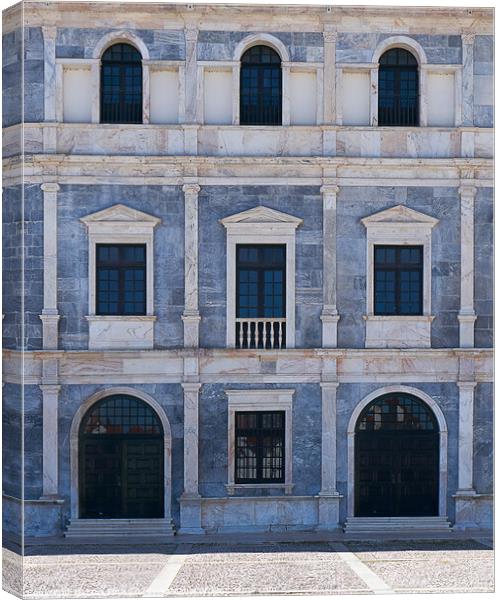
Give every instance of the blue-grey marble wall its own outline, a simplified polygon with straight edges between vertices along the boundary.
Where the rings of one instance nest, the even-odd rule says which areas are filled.
[[[22,247],[23,239],[22,216],[22,186],[14,186],[5,188],[3,192],[2,217],[2,260],[3,284],[2,288],[3,308],[3,344],[5,348],[15,349],[22,347]]]
[[[85,225],[79,221],[80,218],[120,203],[160,218],[162,222],[154,230],[155,279],[154,284],[154,313],[158,316],[155,325],[155,346],[170,348],[183,345],[183,325],[181,317],[184,307],[184,202],[181,187],[172,186],[62,185],[58,195],[58,277],[59,281],[58,296],[58,305],[61,316],[59,325],[61,349],[82,349],[88,346],[88,324],[84,316],[89,315],[88,298],[88,234]]]
[[[4,127],[8,126],[21,122],[22,114],[22,30],[20,27],[2,36],[2,122]]]
[[[338,34],[336,46],[336,62],[363,63],[372,62],[375,49],[381,41],[398,34],[394,32],[389,34],[381,33],[342,33]],[[429,64],[460,64],[462,60],[462,44],[460,35],[413,35],[403,32],[403,36],[412,38],[423,47]]]
[[[226,231],[219,219],[262,205],[303,219],[303,223],[296,231],[296,347],[317,347],[321,345],[321,322],[319,318],[322,307],[322,199],[317,186],[211,186],[202,188],[199,197],[200,248],[199,267],[200,311],[202,318],[200,329],[201,345],[207,347],[226,347]]]
[[[474,279],[475,309],[477,316],[475,324],[475,345],[479,347],[493,347],[493,188],[478,188],[475,201],[474,228],[474,251],[475,266]]]
[[[92,58],[96,46],[103,36],[114,31],[118,32],[124,29],[86,28],[77,28],[63,27],[57,29],[56,48],[56,58]],[[163,29],[157,30],[127,29],[143,41],[148,50],[150,59],[159,60],[183,60],[185,56],[185,47],[184,34],[182,30],[167,30]]]
[[[366,314],[366,230],[360,219],[400,204],[439,219],[440,223],[434,227],[432,234],[432,313],[435,317],[431,331],[431,347],[458,347],[458,323],[457,318],[460,302],[460,212],[457,188],[391,187],[344,187],[339,192],[337,206],[337,304],[341,318],[338,324],[338,343],[340,347],[363,348],[365,341],[365,323],[362,316]]]
[[[474,81],[474,125],[480,127],[493,127],[494,109],[493,103],[494,69],[494,45],[493,36],[489,35],[476,35],[474,39],[474,61],[473,65]]]
[[[344,496],[340,508],[340,521],[344,520],[347,514],[347,495],[348,463],[347,434],[349,421],[356,406],[370,393],[387,385],[392,385],[381,383],[340,384],[337,390],[337,464],[338,492]],[[448,431],[448,457],[447,504],[448,516],[454,519],[455,509],[455,503],[452,495],[457,491],[458,479],[458,388],[455,383],[412,383],[411,387],[421,390],[428,395],[438,404],[444,415]]]
[[[476,492],[480,493],[489,494],[493,493],[493,434],[494,416],[493,411],[494,391],[492,383],[478,383],[475,389],[474,412],[474,442],[473,451],[474,455],[473,470],[473,484]]]
[[[25,385],[23,403],[24,419],[24,495],[25,499],[38,499],[42,494],[43,485],[42,476],[43,434],[42,401],[42,393],[39,385]]]
[[[197,53],[198,60],[208,60],[212,61],[221,60],[233,60],[236,47],[242,40],[250,35],[249,31],[241,32],[219,31],[200,31],[198,36]],[[278,32],[269,34],[280,40],[288,50],[291,61],[312,62],[323,62],[323,37],[321,33],[309,32]]]
[[[22,498],[22,386],[18,384],[5,383],[2,392],[2,456],[3,478],[3,492],[8,495],[18,498]]]
[[[262,385],[232,384],[207,384],[202,386],[199,404],[199,484],[200,494],[205,497],[224,497],[228,495],[224,485],[228,482],[228,402],[224,389],[295,389],[292,412],[292,432],[293,446],[292,467],[293,495],[314,495],[319,492],[321,484],[321,391],[319,385],[311,384],[278,384]],[[245,490],[240,496],[283,495],[283,490]]]
[[[172,516],[177,527],[179,526],[179,506],[178,499],[183,490],[183,392],[180,384],[144,384],[128,386],[146,393],[160,404],[170,424],[172,439]],[[62,386],[60,394],[59,409],[59,479],[60,495],[65,501],[63,508],[63,523],[67,522],[70,517],[70,492],[71,488],[70,473],[70,434],[72,421],[80,405],[84,402],[93,394],[105,388],[110,389],[118,386],[110,385],[75,385],[73,386]]]

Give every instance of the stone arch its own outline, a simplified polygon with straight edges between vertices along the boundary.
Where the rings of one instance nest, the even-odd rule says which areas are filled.
[[[70,431],[70,462],[71,484],[71,519],[79,519],[79,432],[82,421],[90,409],[99,401],[107,397],[121,394],[131,396],[143,401],[154,410],[161,422],[163,429],[164,461],[164,517],[167,522],[171,520],[172,463],[172,439],[171,428],[166,413],[158,402],[145,392],[129,387],[116,387],[103,389],[95,393],[80,405],[73,418]]]
[[[143,60],[147,60],[150,58],[148,48],[141,38],[135,34],[131,32],[123,30],[124,31],[116,31],[110,32],[102,37],[95,46],[93,52],[93,59],[100,59],[104,51],[108,49],[111,46],[117,43],[128,43],[134,46],[140,53]]]
[[[374,63],[378,63],[382,55],[388,50],[394,48],[402,48],[414,55],[420,67],[421,66],[427,64],[427,58],[423,47],[414,39],[408,36],[392,36],[381,41],[377,46],[373,54],[372,61]]]
[[[280,56],[282,62],[289,62],[290,58],[288,50],[281,40],[274,36],[266,33],[259,34],[253,34],[246,37],[236,46],[233,56],[233,60],[240,61],[243,54],[251,47],[257,45],[267,45],[274,49]]]
[[[447,500],[447,463],[448,441],[448,430],[445,418],[441,409],[434,399],[418,388],[402,385],[384,386],[373,391],[362,399],[353,410],[348,424],[347,435],[348,468],[347,483],[347,515],[350,517],[354,516],[355,464],[355,430],[357,422],[363,411],[371,402],[386,394],[395,393],[404,393],[415,397],[423,401],[432,411],[437,421],[439,430],[439,516],[446,516],[447,512],[446,504]]]

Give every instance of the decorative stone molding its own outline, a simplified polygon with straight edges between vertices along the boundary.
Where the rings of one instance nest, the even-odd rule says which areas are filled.
[[[320,317],[322,322],[322,346],[332,348],[337,347],[337,325],[339,318],[336,303],[337,265],[336,246],[337,234],[336,213],[337,195],[340,188],[336,185],[324,185],[320,188],[323,198],[323,309]]]
[[[355,430],[357,422],[364,408],[374,400],[383,395],[390,393],[406,393],[415,396],[427,404],[432,411],[438,423],[439,433],[439,516],[447,516],[447,491],[448,469],[447,463],[448,451],[448,429],[443,412],[435,400],[424,392],[417,388],[404,385],[393,385],[380,388],[367,395],[355,408],[349,420],[347,431],[348,471],[347,492],[347,517],[354,517],[355,469]]]
[[[43,486],[41,499],[50,499],[57,498],[59,494],[58,475],[58,467],[59,463],[58,459],[59,445],[58,429],[59,425],[58,420],[58,408],[59,396],[61,385],[43,384],[39,386],[42,392],[42,416],[43,430],[42,453],[42,478]]]
[[[80,219],[87,226],[89,241],[89,268],[88,272],[89,284],[89,314],[87,318],[89,325],[89,349],[152,348],[154,343],[154,264],[153,230],[162,220],[158,218],[121,204],[118,204]],[[146,315],[122,316],[106,316],[96,315],[96,247],[97,243],[141,243],[146,245]]]
[[[461,214],[461,263],[460,310],[458,316],[460,334],[460,347],[469,348],[474,347],[474,324],[477,319],[474,308],[474,200],[477,191],[475,185],[463,185],[459,187]]]
[[[230,496],[237,489],[243,489],[280,488],[284,489],[286,494],[291,494],[293,489],[292,476],[293,455],[292,424],[292,413],[294,389],[270,389],[248,390],[234,390],[229,389],[225,390],[228,399],[228,483],[226,487]],[[276,411],[285,411],[285,480],[283,484],[235,484],[235,413],[242,411]]]
[[[285,45],[279,38],[267,33],[258,33],[254,34],[251,34],[241,40],[235,48],[233,55],[233,60],[240,62],[243,54],[251,47],[257,45],[264,45],[269,46],[275,50],[280,55],[282,62],[290,62],[290,55]]]
[[[95,393],[84,401],[77,410],[72,420],[70,432],[70,460],[71,482],[71,520],[78,519],[80,506],[79,483],[79,459],[80,441],[79,432],[81,423],[86,414],[95,403],[109,396],[123,394],[135,397],[145,402],[154,410],[161,422],[163,430],[164,460],[164,520],[171,522],[172,467],[172,436],[170,424],[165,411],[157,401],[146,393],[133,387],[127,387],[123,386],[103,389]]]
[[[236,314],[236,245],[241,244],[286,244],[286,342],[287,348],[293,348],[295,344],[295,231],[303,221],[299,218],[262,206],[258,206],[252,209],[220,219],[220,223],[227,229],[227,247],[226,251],[227,267],[226,273],[227,287],[227,331],[226,338],[228,347],[232,348],[236,346],[235,332]]]
[[[103,53],[111,46],[117,43],[127,43],[135,46],[142,56],[143,60],[149,60],[150,58],[148,47],[140,37],[134,32],[126,30],[119,30],[117,31],[112,31],[106,34],[98,41],[93,50],[92,58],[96,59],[100,59]]]
[[[430,347],[431,342],[430,333],[432,320],[431,311],[432,229],[440,220],[400,205],[364,218],[360,220],[367,230],[367,292],[366,337],[365,348]],[[405,245],[423,245],[423,314],[418,316],[378,316],[374,314],[374,248],[376,244]]]
[[[42,345],[44,350],[56,350],[58,346],[58,327],[59,317],[57,305],[57,240],[58,236],[57,225],[57,193],[61,187],[56,183],[44,183],[40,186],[43,192],[43,243],[44,247],[43,308],[40,317],[42,321],[43,340]]]
[[[201,188],[198,184],[191,183],[183,185],[183,190],[185,197],[185,288],[185,303],[184,312],[182,318],[184,325],[184,347],[198,347],[199,343],[199,325],[200,321],[198,295],[198,265],[199,261],[198,254],[198,195]]]
[[[388,50],[392,48],[404,48],[413,54],[417,60],[420,66],[427,64],[427,57],[424,49],[414,38],[403,35],[396,35],[383,39],[376,47],[372,56],[372,63],[378,63],[382,55]]]

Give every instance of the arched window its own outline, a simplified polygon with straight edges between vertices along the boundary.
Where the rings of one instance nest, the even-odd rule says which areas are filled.
[[[129,44],[123,43],[117,43],[108,48],[102,56],[101,63],[101,123],[142,123],[142,92],[142,57],[136,48]]]
[[[265,45],[258,45],[252,47],[244,53],[241,59],[240,90],[240,125],[282,125],[282,82],[281,59],[278,53],[270,47]]]
[[[380,57],[379,66],[378,105],[378,124],[382,126],[417,126],[419,122],[418,66],[416,58],[407,50],[400,48],[391,48]]]

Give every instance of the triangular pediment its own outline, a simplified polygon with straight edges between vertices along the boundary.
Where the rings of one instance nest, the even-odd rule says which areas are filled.
[[[88,225],[93,223],[102,222],[109,222],[144,223],[149,223],[153,226],[161,222],[161,219],[121,204],[116,204],[116,205],[81,218],[81,221]]]
[[[257,206],[257,207],[229,216],[219,221],[225,226],[232,224],[270,223],[278,224],[279,223],[287,224],[293,227],[297,227],[302,223],[302,219],[264,206]]]
[[[432,227],[440,221],[435,218],[402,205],[399,205],[382,211],[361,219],[361,222],[366,226],[377,224],[383,225],[398,224],[416,224],[425,225]]]

